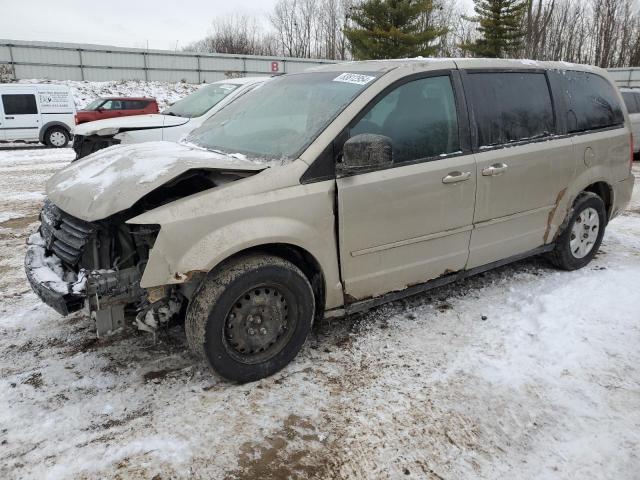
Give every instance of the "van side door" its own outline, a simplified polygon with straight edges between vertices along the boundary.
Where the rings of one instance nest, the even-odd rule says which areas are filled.
[[[394,160],[392,166],[347,176],[337,175],[340,262],[345,294],[351,302],[402,289],[464,268],[467,261],[474,209],[476,182],[474,158],[470,151],[466,110],[457,71],[441,71],[433,73],[413,75],[393,84],[378,95],[354,120],[344,138],[366,133],[382,135],[391,138]]]
[[[4,110],[2,119],[6,140],[37,140],[41,124],[37,100],[35,93],[27,89],[23,90],[12,90],[11,93],[3,93],[0,95]]]
[[[477,190],[468,268],[474,268],[530,251],[549,242],[549,221],[550,215],[573,177],[576,169],[571,138],[558,136],[561,128],[556,119],[556,110],[547,71],[531,70],[469,70],[461,72],[470,110],[472,143],[477,164]]]

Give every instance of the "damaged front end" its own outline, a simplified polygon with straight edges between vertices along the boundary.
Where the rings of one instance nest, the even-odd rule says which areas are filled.
[[[140,280],[160,227],[153,225],[128,225],[119,214],[98,222],[87,222],[66,214],[47,199],[40,216],[41,224],[38,232],[30,236],[25,261],[26,275],[33,289],[44,302],[62,315],[68,315],[88,305],[91,317],[95,320],[98,336],[103,336],[124,326],[126,316],[141,316],[142,322],[149,321],[158,323],[158,316],[165,312],[177,312],[181,299],[175,293],[156,300],[152,309],[146,291],[140,287]],[[171,305],[173,300],[178,306]]]

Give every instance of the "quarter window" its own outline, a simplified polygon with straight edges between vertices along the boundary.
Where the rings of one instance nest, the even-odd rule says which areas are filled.
[[[457,115],[455,99],[449,76],[439,76],[426,78],[409,82],[398,87],[378,101],[358,122],[350,131],[351,136],[365,133],[380,134],[388,137],[392,140],[394,164],[418,160],[456,152],[460,150]]]
[[[16,115],[37,114],[38,112],[35,95],[31,94],[8,94],[2,95],[2,99],[5,115]]]
[[[638,103],[638,95],[634,94],[634,92],[622,92],[623,100],[624,100],[629,114],[634,114],[640,112],[640,106]]]
[[[148,102],[144,101],[127,101],[122,103],[126,104],[125,105],[125,109],[130,110],[135,110],[142,109],[146,108]]]
[[[535,139],[551,135],[555,131],[553,106],[545,73],[512,72],[482,73],[469,73],[465,86],[473,108],[479,147],[497,146],[510,143]]]
[[[624,121],[622,110],[613,86],[601,76],[586,72],[566,71],[563,76],[566,95],[568,131],[572,133],[598,129],[621,125]]]

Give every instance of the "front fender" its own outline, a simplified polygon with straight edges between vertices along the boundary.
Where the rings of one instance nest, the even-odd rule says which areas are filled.
[[[339,274],[333,206],[334,198],[334,182],[327,181],[249,196],[226,205],[218,205],[217,211],[207,213],[188,202],[175,207],[171,215],[160,215],[156,212],[153,217],[162,227],[152,250],[141,281],[144,288],[170,284],[179,284],[189,281],[194,273],[210,271],[226,259],[239,252],[255,247],[272,244],[287,244],[304,250],[316,259],[322,270],[327,289],[326,307],[331,308],[342,304],[342,287]],[[188,212],[199,212],[199,216],[189,216]],[[159,221],[163,217],[166,221]]]
[[[271,244],[288,244],[304,249],[316,257],[321,256],[320,245],[304,240],[318,237],[318,232],[302,222],[285,218],[263,217],[239,221],[214,230],[196,241],[186,250],[176,255],[174,242],[168,240],[168,236],[164,235],[159,236],[151,252],[148,264],[144,273],[141,284],[144,288],[158,285],[182,283],[190,278],[193,272],[209,272],[224,260],[239,252],[254,247]]]

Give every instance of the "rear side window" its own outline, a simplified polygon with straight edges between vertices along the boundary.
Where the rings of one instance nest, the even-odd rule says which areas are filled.
[[[454,93],[449,76],[440,76],[415,80],[404,84],[391,91],[376,103],[350,130],[350,136],[366,133],[388,136],[392,142],[394,163],[409,162],[454,153],[460,150],[457,114]]]
[[[125,105],[125,109],[130,110],[145,109],[148,103],[149,102],[143,101],[137,101],[133,100],[135,101],[129,101],[123,102]]]
[[[638,103],[638,98],[640,95],[638,95],[633,92],[622,92],[623,99],[626,105],[629,114],[634,114],[640,112],[640,106]]]
[[[545,73],[511,72],[483,73],[469,73],[465,84],[473,109],[479,147],[488,147],[535,139],[551,135],[555,131],[553,106]]]
[[[598,75],[586,72],[567,71],[563,76],[565,87],[567,110],[567,121],[569,133],[573,133],[611,127],[623,124],[624,118],[620,104],[614,88],[607,80]]]
[[[38,112],[35,95],[31,94],[8,94],[2,95],[2,99],[5,115],[14,115],[37,114]]]

